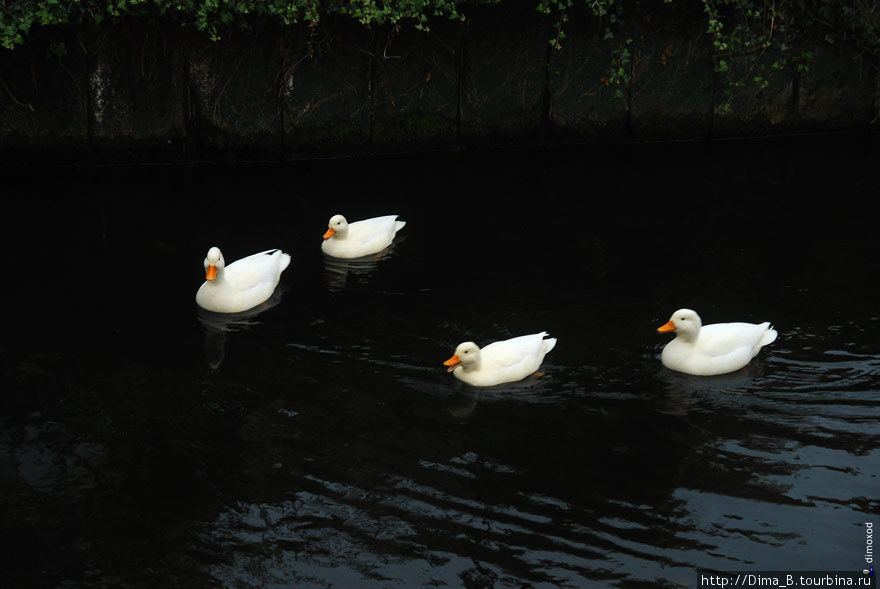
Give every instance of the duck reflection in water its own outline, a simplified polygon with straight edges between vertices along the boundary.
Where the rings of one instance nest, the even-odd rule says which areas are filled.
[[[444,408],[447,413],[455,418],[464,420],[470,417],[476,408],[479,397],[479,391],[458,391],[451,396],[449,401]]]
[[[671,415],[687,415],[694,405],[698,405],[709,400],[714,404],[719,402],[719,398],[733,395],[750,394],[754,388],[761,386],[764,369],[762,362],[754,361],[748,366],[726,374],[710,376],[694,376],[666,369],[660,370],[658,376],[662,381],[666,394],[657,399],[662,405],[656,408],[659,412]]]
[[[256,316],[277,305],[280,301],[287,287],[279,285],[267,300],[248,310],[236,313],[216,313],[197,306],[198,318],[204,329],[205,335],[205,359],[208,366],[214,370],[218,369],[224,360],[227,334],[242,331],[260,323]]]
[[[555,402],[556,398],[553,393],[552,379],[541,372],[536,373],[516,382],[505,383],[491,387],[475,387],[464,384],[449,397],[443,408],[445,412],[455,418],[464,420],[470,418],[480,403],[495,403],[523,405],[541,405]]]
[[[392,256],[397,243],[403,239],[398,239],[395,243],[377,253],[357,258],[337,258],[324,254],[324,274],[326,287],[331,292],[338,293],[344,291],[350,274],[356,280],[364,280],[375,271],[380,261]]]

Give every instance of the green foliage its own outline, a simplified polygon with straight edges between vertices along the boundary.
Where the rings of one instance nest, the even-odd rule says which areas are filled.
[[[430,19],[434,17],[456,20],[465,19],[458,9],[464,0],[160,0],[5,0],[0,6],[0,45],[8,49],[21,45],[35,26],[62,24],[100,24],[107,19],[138,15],[158,16],[179,21],[182,25],[206,32],[212,40],[217,40],[232,26],[247,26],[247,16],[267,17],[286,25],[302,22],[318,23],[322,15],[345,14],[366,25],[394,24],[408,19],[417,30],[428,30]]]
[[[700,0],[704,14],[707,35],[711,38],[714,67],[726,94],[721,96],[720,110],[729,112],[735,93],[749,83],[763,89],[769,87],[771,76],[782,74],[787,76],[809,74],[814,60],[813,48],[808,45],[822,39],[828,45],[845,44],[862,54],[865,62],[876,68],[880,62],[880,12],[876,0],[841,0],[834,2],[823,0]],[[625,41],[617,43],[612,51],[608,72],[601,80],[605,85],[614,87],[616,96],[625,98],[624,88],[630,83],[631,39],[625,32],[638,14],[638,4],[648,0],[583,0],[583,4],[575,4],[573,0],[538,0],[537,10],[543,14],[555,15],[556,24],[553,36],[548,42],[554,49],[561,50],[566,36],[564,28],[574,8],[578,8],[596,23],[605,40],[612,40],[624,33]],[[663,0],[662,4],[690,6],[685,0]]]
[[[453,0],[351,0],[347,3],[340,4],[339,11],[343,14],[353,17],[366,27],[375,24],[379,25],[387,23],[396,24],[403,20],[413,20],[415,29],[425,31],[430,30],[430,17],[441,17],[452,20],[464,20],[464,15],[458,12],[458,4]]]
[[[768,88],[771,76],[783,74],[788,78],[809,73],[815,58],[813,49],[818,39],[831,46],[843,42],[867,58],[866,62],[876,65],[880,56],[880,15],[873,0],[849,0],[838,2],[826,2],[819,0],[702,0],[707,22],[707,33],[712,40],[715,71],[721,76],[726,93],[719,105],[721,111],[730,111],[730,105],[738,90],[750,82],[759,88]]]
[[[558,50],[562,48],[562,42],[565,38],[566,34],[564,30],[564,26],[569,20],[568,12],[574,5],[573,0],[539,0],[537,10],[543,14],[549,15],[554,12],[558,14],[554,28],[555,34],[549,41],[551,47]]]
[[[557,16],[554,28],[554,37],[549,40],[550,46],[557,50],[561,50],[563,45],[562,41],[567,37],[564,28],[569,19],[570,10],[575,8],[575,0],[538,0],[537,10],[544,14]],[[606,40],[614,37],[613,29],[623,19],[623,4],[614,0],[585,0],[586,4],[582,5],[600,24],[604,28]],[[665,4],[673,0],[664,0]]]
[[[774,55],[775,61],[769,70],[778,71],[787,63],[785,52],[786,23],[785,16],[775,1],[753,0],[702,0],[707,26],[706,32],[712,40],[714,68],[720,77],[722,92],[717,108],[721,112],[729,112],[735,93],[749,82],[760,88],[767,88],[770,83],[765,56]]]
[[[625,90],[631,81],[630,66],[632,58],[631,47],[633,39],[629,37],[624,43],[620,43],[612,52],[612,57],[609,70],[609,74],[602,80],[606,85],[615,88],[615,98],[625,99]]]
[[[880,11],[875,0],[700,0],[707,34],[711,42],[714,68],[726,91],[718,107],[728,111],[736,91],[748,84],[767,89],[773,76],[807,75],[813,66],[815,45],[818,39],[830,45],[846,45],[862,55],[865,64],[880,64]],[[510,0],[0,0],[0,45],[10,50],[24,43],[35,28],[63,24],[93,25],[127,16],[160,17],[205,32],[211,40],[217,40],[234,27],[247,27],[254,17],[267,18],[286,26],[304,21],[314,25],[325,15],[341,14],[355,19],[365,26],[409,24],[419,31],[428,31],[434,19],[466,21],[466,11],[476,5],[505,2]],[[563,50],[571,17],[578,11],[595,27],[606,41],[613,41],[608,71],[601,81],[614,89],[617,96],[624,99],[631,77],[633,51],[630,30],[640,7],[651,0],[536,0],[535,9],[550,18],[553,24],[548,42],[555,51]],[[664,0],[656,5],[694,6],[684,0]],[[53,44],[51,52],[60,56],[64,50],[63,43]]]

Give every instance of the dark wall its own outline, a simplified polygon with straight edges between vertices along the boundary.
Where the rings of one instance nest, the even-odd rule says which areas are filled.
[[[574,15],[560,52],[548,47],[554,23],[529,5],[505,4],[475,9],[464,23],[437,22],[426,35],[407,26],[369,29],[342,17],[327,17],[316,27],[301,25],[285,28],[257,20],[217,41],[169,22],[122,20],[98,29],[71,28],[46,32],[13,51],[0,51],[0,160],[54,163],[232,160],[282,160],[401,151],[550,143],[690,140],[798,133],[869,132],[878,127],[878,67],[844,44],[816,40],[810,72],[777,71],[764,89],[750,83],[736,90],[727,109],[728,76],[749,77],[748,64],[732,59],[729,74],[715,73],[703,12],[683,7],[640,9],[630,24],[629,83],[618,89],[607,81],[611,55],[622,39],[607,40],[594,19]]]

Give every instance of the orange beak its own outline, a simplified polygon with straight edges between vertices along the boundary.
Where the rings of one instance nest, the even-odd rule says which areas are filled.
[[[657,327],[657,332],[660,333],[674,332],[676,329],[672,319],[665,324],[658,328]]]
[[[207,269],[206,276],[206,280],[211,281],[212,281],[216,278],[217,270],[215,265],[209,265]]]
[[[323,239],[328,239],[334,236],[336,232],[331,226],[323,235]]]
[[[450,372],[457,366],[461,363],[459,358],[457,355],[453,355],[451,358],[443,362],[443,366],[448,366]]]

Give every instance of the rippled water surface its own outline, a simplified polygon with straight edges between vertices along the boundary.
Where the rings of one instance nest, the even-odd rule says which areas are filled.
[[[694,586],[698,570],[859,569],[864,566],[865,522],[880,524],[880,311],[877,146],[859,138],[740,144],[442,154],[278,166],[5,170],[3,391],[0,395],[0,523],[7,581],[14,587],[495,587]],[[780,337],[743,370],[723,377],[694,378],[664,370],[658,356],[668,338],[654,331],[679,307],[694,307],[706,322],[773,321]],[[277,246],[294,256],[274,297],[254,311],[229,317],[198,311],[193,297],[203,278],[202,261],[210,245],[221,246],[227,261]],[[470,389],[441,366],[460,341],[487,342],[545,330],[559,339],[537,378],[486,389]],[[374,259],[332,263],[319,249],[328,218],[338,212],[354,219],[397,212],[408,224],[393,247]]]

